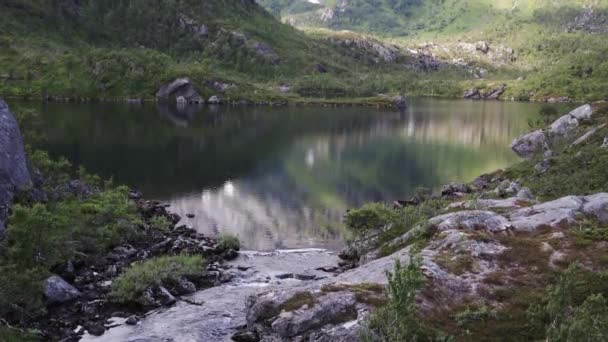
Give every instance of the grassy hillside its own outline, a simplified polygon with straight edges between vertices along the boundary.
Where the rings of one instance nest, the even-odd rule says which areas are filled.
[[[312,102],[348,102],[385,103],[387,98],[380,94],[397,94],[458,97],[470,87],[490,89],[504,83],[508,87],[503,99],[542,100],[551,97],[566,96],[579,101],[605,98],[608,86],[603,80],[608,73],[606,36],[607,0],[594,1],[593,11],[584,8],[585,1],[513,0],[490,1],[486,0],[379,0],[374,2],[359,0],[326,0],[316,4],[301,0],[260,0],[275,16],[266,11],[252,0],[156,0],[153,7],[146,0],[81,0],[7,0],[0,2],[0,96],[40,98],[49,96],[63,98],[152,98],[160,86],[178,77],[189,77],[203,97],[218,95],[230,100]],[[490,54],[484,54],[469,46],[480,40],[490,43]],[[276,16],[308,29],[302,31],[279,21]],[[364,34],[320,29],[324,27],[358,30]],[[229,86],[218,91],[215,81]],[[422,44],[430,41],[437,44],[421,48]]]
[[[305,10],[293,4],[303,1],[258,0],[268,8],[274,8],[283,20],[306,30],[325,28],[333,30],[350,30],[372,34],[399,46],[416,49],[430,41],[437,45],[424,51],[445,60],[462,60],[467,63],[489,69],[490,73],[477,82],[460,82],[461,87],[477,87],[484,88],[497,83],[506,83],[508,87],[504,98],[543,100],[552,97],[568,96],[577,101],[603,99],[608,93],[608,85],[604,81],[608,71],[605,57],[608,52],[606,41],[608,30],[608,1],[604,0],[428,0],[380,0],[372,2],[361,0],[322,1],[316,8]],[[490,52],[501,50],[512,51],[512,57],[505,61],[492,60],[477,51],[461,47],[463,43],[473,43],[484,40],[490,44]]]

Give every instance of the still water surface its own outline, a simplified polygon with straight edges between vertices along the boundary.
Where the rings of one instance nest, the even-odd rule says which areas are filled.
[[[117,104],[113,103],[81,104],[14,102],[15,110],[34,109],[40,113],[48,138],[41,148],[49,150],[53,156],[65,156],[74,163],[83,165],[90,171],[140,189],[146,197],[167,201],[173,210],[184,217],[184,222],[210,235],[228,231],[239,236],[245,248],[261,250],[313,247],[338,248],[346,233],[340,222],[346,209],[371,201],[389,201],[406,198],[420,186],[433,188],[451,181],[470,181],[480,174],[508,166],[518,160],[508,147],[513,138],[528,130],[528,119],[537,117],[541,105],[528,103],[487,102],[429,99],[414,99],[405,111],[353,108],[188,107],[179,109],[171,106]],[[195,218],[187,219],[185,214],[194,214]]]

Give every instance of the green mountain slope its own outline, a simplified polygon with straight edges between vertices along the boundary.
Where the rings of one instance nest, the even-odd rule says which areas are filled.
[[[604,0],[377,0],[373,1],[357,0],[322,1],[311,9],[304,10],[294,4],[308,1],[302,0],[259,0],[259,3],[274,11],[282,20],[305,30],[317,29],[348,30],[376,35],[394,44],[434,56],[445,61],[461,61],[490,70],[489,74],[481,76],[482,80],[467,83],[471,87],[483,88],[498,82],[508,84],[504,98],[544,100],[553,97],[567,96],[577,100],[591,100],[603,98],[608,94],[608,86],[605,81],[608,70],[605,57],[608,53],[608,1]],[[479,53],[473,44],[482,40],[490,46],[488,52]],[[326,35],[337,35],[331,31],[321,31]]]

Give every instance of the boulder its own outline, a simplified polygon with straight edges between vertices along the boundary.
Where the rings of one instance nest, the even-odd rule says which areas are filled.
[[[291,338],[310,331],[316,329],[320,328],[328,324],[336,324],[348,321],[357,317],[357,313],[356,306],[357,302],[354,293],[345,292],[347,293],[332,293],[316,298],[315,302],[311,307],[307,307],[294,311],[281,314],[271,325],[272,330],[284,338]]]
[[[575,109],[568,114],[578,120],[583,120],[591,118],[593,111],[593,110],[591,106],[592,105],[586,104]]]
[[[510,228],[509,222],[506,218],[491,211],[471,210],[469,211],[461,211],[438,216],[429,220],[429,224],[434,227],[439,231],[444,231],[453,229],[476,230],[485,230],[491,232],[503,232]]]
[[[551,124],[549,128],[549,132],[555,137],[564,138],[569,136],[579,125],[579,121],[573,116],[566,114],[555,121]]]
[[[210,97],[207,102],[208,104],[217,105],[221,104],[222,102],[221,98],[218,96],[214,95]]]
[[[477,100],[481,99],[481,95],[478,89],[469,89],[471,90],[467,90],[463,95],[463,98],[466,99],[470,99]]]
[[[189,78],[179,78],[169,83],[164,85],[157,91],[156,96],[159,100],[164,101],[177,101],[178,98],[182,97],[181,101],[185,101],[189,103],[204,103],[203,99],[196,90],[193,85]]]
[[[476,50],[486,54],[489,52],[490,48],[488,43],[484,41],[478,41],[475,46]]]
[[[608,224],[608,193],[600,193],[584,197],[585,204],[583,206],[583,212],[588,215],[596,217],[599,221],[605,224]]]
[[[486,99],[496,100],[500,98],[504,93],[506,89],[506,85],[502,84],[496,88],[494,88],[483,94],[483,98]]]
[[[583,199],[576,196],[568,196],[553,201],[547,202],[527,208],[517,210],[510,214],[510,221],[515,230],[522,231],[533,231],[543,227],[562,228],[569,226],[576,222],[577,217],[583,207]]]
[[[543,151],[545,145],[547,140],[545,134],[541,129],[525,134],[517,138],[513,141],[511,145],[511,149],[519,156],[523,158],[529,159]]]
[[[43,291],[44,295],[49,303],[58,304],[68,302],[80,297],[81,293],[75,288],[60,277],[55,275],[48,278],[44,281],[43,287]]]
[[[391,99],[392,106],[399,109],[405,109],[407,106],[407,99],[405,96],[401,95],[397,96],[396,96]]]
[[[8,106],[4,101],[0,99],[0,236],[4,231],[4,224],[9,215],[9,210],[15,195],[18,191],[27,189],[33,185],[30,173],[28,169],[22,138],[16,121]]]

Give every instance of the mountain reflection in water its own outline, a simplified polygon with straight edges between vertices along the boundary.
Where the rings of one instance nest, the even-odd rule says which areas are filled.
[[[536,103],[482,102],[428,99],[414,99],[404,112],[363,108],[309,108],[224,107],[110,104],[46,104],[19,102],[13,105],[18,109],[33,107],[40,112],[48,138],[40,147],[49,150],[55,156],[62,155],[96,173],[142,190],[147,197],[168,201],[174,210],[184,217],[183,222],[209,234],[229,232],[239,236],[245,248],[264,250],[280,248],[320,247],[337,248],[342,245],[346,231],[339,222],[347,209],[371,201],[389,201],[405,198],[421,186],[432,188],[451,181],[468,181],[480,174],[504,167],[518,161],[508,146],[512,139],[528,129],[528,119],[536,116],[541,107]],[[186,214],[194,214],[195,218],[186,218]]]

